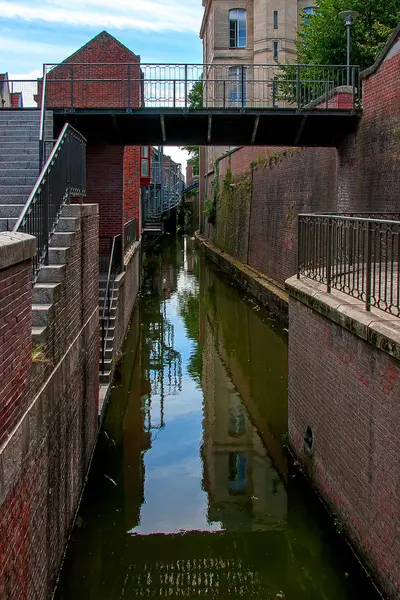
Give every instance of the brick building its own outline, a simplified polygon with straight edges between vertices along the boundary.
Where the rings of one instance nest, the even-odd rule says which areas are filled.
[[[142,105],[140,58],[107,32],[103,31],[62,62],[49,70],[47,76],[46,108],[123,108],[129,106],[136,109]],[[123,232],[124,223],[132,219],[136,219],[138,236],[141,228],[140,177],[141,149],[135,146],[94,145],[88,139],[87,156],[87,202],[99,204],[100,216],[99,234],[100,238],[100,254],[104,256],[108,254],[112,237]],[[40,80],[38,87],[38,103],[40,104],[42,85]]]

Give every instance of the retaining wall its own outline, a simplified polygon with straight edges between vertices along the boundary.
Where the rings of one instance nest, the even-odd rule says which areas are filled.
[[[98,431],[99,372],[98,259],[98,219],[97,208],[82,205],[79,225],[61,281],[61,291],[40,347],[32,353],[31,318],[32,295],[30,258],[32,251],[30,239],[9,240],[7,254],[14,257],[7,266],[0,262],[0,282],[11,282],[10,286],[0,288],[1,323],[18,323],[14,334],[18,357],[7,351],[7,343],[0,346],[2,364],[6,372],[20,374],[20,383],[12,397],[4,395],[4,387],[0,392],[0,407],[10,403],[17,408],[2,435],[0,451],[0,598],[43,599],[51,597],[59,567],[78,504]],[[22,254],[13,252],[14,244],[22,244],[24,248]]]

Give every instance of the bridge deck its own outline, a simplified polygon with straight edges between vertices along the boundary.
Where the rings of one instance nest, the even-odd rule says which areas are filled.
[[[54,109],[55,135],[60,132],[65,122],[69,122],[88,139],[89,143],[102,143],[132,145],[228,145],[309,146],[334,147],[357,128],[361,112],[353,109],[311,109],[273,108],[194,109],[172,108],[145,108],[135,109],[106,109],[92,108]]]

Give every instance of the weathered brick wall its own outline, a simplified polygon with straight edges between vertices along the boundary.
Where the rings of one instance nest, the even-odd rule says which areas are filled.
[[[253,186],[251,207],[248,264],[256,268],[283,286],[285,280],[297,271],[297,215],[302,212],[330,211],[336,209],[337,193],[336,178],[337,166],[335,149],[319,149],[288,150],[286,155],[283,153],[264,166],[256,167],[253,172]]]
[[[31,386],[24,399],[25,411],[16,423],[12,434],[0,448],[0,598],[46,599],[51,596],[67,539],[73,520],[98,431],[99,363],[98,272],[98,224],[97,207],[83,205],[74,209],[80,213],[74,242],[71,248],[61,282],[61,291],[47,328],[39,359],[31,368]],[[20,300],[17,296],[13,301],[20,306]],[[30,330],[26,338],[30,341]]]
[[[121,351],[129,323],[138,294],[140,282],[140,245],[136,244],[125,259],[125,270],[123,274],[118,277],[119,282],[118,301],[117,317],[115,341],[115,346],[114,350],[117,355]]]
[[[48,108],[106,108],[139,107],[141,103],[141,90],[140,57],[137,56],[112,36],[103,31],[55,68],[50,71],[47,76],[47,85],[46,104]],[[38,86],[38,97],[41,98],[41,80]]]
[[[124,216],[124,223],[132,219],[136,219],[137,229],[137,236],[140,236],[140,201],[141,197],[140,178],[141,169],[140,166],[141,151],[140,147],[134,146],[126,146],[124,150],[123,192]]]
[[[8,437],[25,410],[29,401],[29,378],[32,348],[31,337],[31,317],[32,295],[31,280],[32,272],[30,259],[12,264],[4,263],[0,269],[0,411],[0,447]],[[16,238],[11,234],[7,236],[3,234],[3,238]]]
[[[363,116],[356,137],[351,136],[339,148],[340,169],[339,174],[339,209],[344,210],[371,212],[400,212],[400,132],[399,125],[400,103],[400,46],[398,42],[396,51],[389,54],[376,71],[363,80]]]
[[[88,203],[98,203],[100,222],[99,228],[100,244],[100,255],[109,254],[110,238],[122,233],[124,221],[123,187],[124,183],[124,146],[99,145],[99,146],[88,145],[87,150],[87,194],[86,199]]]
[[[398,458],[400,439],[400,362],[330,320],[313,311],[294,298],[290,298],[289,373],[289,432],[292,445],[325,499],[343,524],[345,531],[391,598],[398,598],[400,591],[400,513],[399,496],[400,464]],[[305,451],[304,438],[309,425],[314,433],[314,451],[311,455]]]

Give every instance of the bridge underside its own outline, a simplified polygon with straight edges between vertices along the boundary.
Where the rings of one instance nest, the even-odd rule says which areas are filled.
[[[361,114],[353,110],[335,109],[321,109],[305,110],[287,109],[201,109],[197,110],[148,108],[140,109],[133,109],[129,112],[124,109],[77,109],[71,111],[58,109],[54,110],[55,134],[59,134],[65,122],[71,123],[90,143],[134,145],[166,145],[181,146],[190,145],[233,146],[246,145],[269,146],[308,146],[331,147],[338,145],[348,134],[355,131]]]

